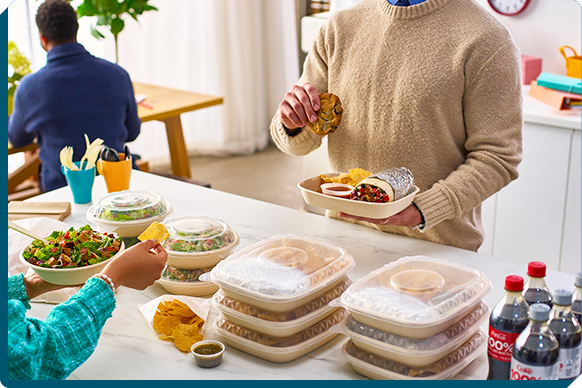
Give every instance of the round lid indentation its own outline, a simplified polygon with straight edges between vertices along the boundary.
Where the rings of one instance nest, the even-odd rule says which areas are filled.
[[[306,263],[309,258],[306,252],[298,248],[290,247],[276,247],[264,251],[259,255],[259,259],[276,263],[281,265],[295,267]]]
[[[410,270],[406,270],[399,272],[392,276],[390,283],[395,289],[406,292],[419,292],[436,291],[444,286],[445,282],[444,278],[438,273],[434,271],[423,269],[412,269]]]

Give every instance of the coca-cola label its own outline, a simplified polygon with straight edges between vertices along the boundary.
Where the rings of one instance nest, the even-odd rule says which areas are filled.
[[[578,376],[580,374],[581,362],[581,345],[574,348],[560,348],[559,359],[558,363],[559,367],[558,378],[561,379],[571,379]]]
[[[511,359],[510,380],[558,380],[558,374],[559,364],[555,363],[554,365],[546,366],[534,366],[525,364],[520,362],[512,357]]]
[[[488,356],[489,356],[499,361],[510,363],[511,359],[512,351],[516,340],[520,333],[510,333],[499,331],[489,325],[488,352]]]

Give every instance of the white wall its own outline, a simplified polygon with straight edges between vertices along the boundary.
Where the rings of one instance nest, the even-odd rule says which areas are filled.
[[[500,22],[506,26],[523,54],[541,57],[543,66],[542,71],[565,75],[565,60],[558,50],[560,46],[567,45],[573,47],[580,56],[581,46],[581,5],[575,0],[531,0],[527,8],[521,13],[515,16],[504,16],[497,13],[490,7],[487,0],[475,0],[493,14]],[[567,54],[571,55],[571,51],[567,50]]]

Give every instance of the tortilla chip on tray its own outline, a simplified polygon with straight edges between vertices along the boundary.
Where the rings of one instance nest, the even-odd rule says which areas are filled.
[[[348,173],[343,173],[335,177],[329,177],[325,175],[319,175],[323,183],[338,183],[347,184],[355,187],[358,183],[372,174],[372,173],[360,168],[356,168],[354,169],[350,169]]]
[[[160,302],[153,319],[153,328],[161,335],[158,339],[168,341],[174,341],[175,345],[183,352],[189,352],[193,344],[202,340],[201,329],[204,324],[204,320],[198,316],[184,303],[176,299],[170,301]]]

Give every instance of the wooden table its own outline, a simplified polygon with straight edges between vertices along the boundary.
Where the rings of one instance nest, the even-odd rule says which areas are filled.
[[[166,126],[167,135],[170,152],[173,173],[179,176],[190,178],[191,176],[187,151],[184,139],[180,116],[183,113],[221,104],[223,103],[223,98],[219,97],[139,83],[133,82],[135,94],[144,94],[148,96],[144,102],[153,107],[152,110],[138,104],[138,115],[142,122],[155,120],[164,122]]]

